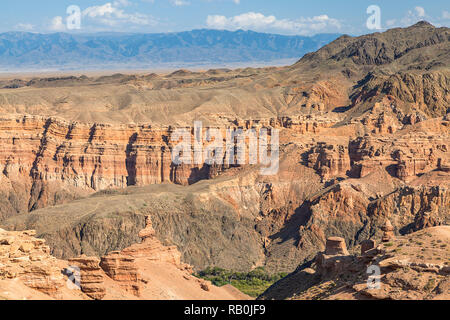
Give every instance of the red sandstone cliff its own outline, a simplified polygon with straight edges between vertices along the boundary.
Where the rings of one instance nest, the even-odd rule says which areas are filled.
[[[0,299],[94,299],[98,300],[105,299],[186,299],[207,300],[224,299],[229,300],[250,298],[234,289],[216,287],[205,281],[192,276],[192,271],[188,265],[181,264],[179,260],[180,255],[176,248],[164,247],[153,235],[150,218],[149,223],[144,231],[143,243],[123,252],[113,252],[101,258],[82,256],[65,261],[56,259],[49,254],[49,248],[45,244],[45,240],[34,238],[35,231],[23,231],[11,232],[0,229]],[[76,289],[79,283],[81,290]]]

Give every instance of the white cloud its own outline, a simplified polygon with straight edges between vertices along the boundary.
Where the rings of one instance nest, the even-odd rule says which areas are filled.
[[[443,11],[442,16],[443,19],[450,19],[450,12],[446,11]]]
[[[27,23],[18,23],[15,27],[15,29],[20,30],[30,31],[34,29],[34,25]]]
[[[114,6],[130,6],[132,3],[130,1],[126,0],[116,0],[113,2]]]
[[[106,4],[99,6],[95,6],[89,7],[83,11],[83,16],[87,16],[91,18],[101,17],[115,13],[117,13],[117,9],[113,7],[111,3],[106,3]]]
[[[389,27],[391,27],[395,25],[397,21],[396,19],[391,19],[386,21],[386,25]]]
[[[189,1],[181,0],[170,0],[171,3],[175,6],[183,6],[190,5],[190,2]]]
[[[416,23],[417,22],[422,20],[426,17],[425,10],[421,7],[415,7],[414,10],[409,10],[406,15],[406,16],[401,19],[400,22],[402,26],[409,26]]]
[[[66,27],[61,16],[57,16],[53,18],[49,27],[50,30],[55,31],[65,31]]]
[[[418,17],[425,17],[426,13],[425,15],[425,11],[423,7],[417,6],[414,9],[416,14],[417,14]]]
[[[431,21],[432,17],[428,16],[424,8],[417,5],[414,9],[410,10],[408,10],[405,16],[399,19],[393,19],[386,21],[386,25],[389,27],[407,27],[412,25],[418,22],[423,20],[427,20]]]
[[[263,13],[250,12],[231,17],[226,17],[222,15],[208,15],[206,23],[209,28],[235,30],[239,29],[269,32],[278,32],[292,34],[309,34],[321,32],[335,32],[341,28],[341,23],[336,19],[331,18],[327,15],[322,15],[311,17],[303,17],[297,20],[283,19],[277,19],[274,15],[266,16]]]
[[[110,26],[114,26],[125,23],[137,25],[155,25],[156,21],[149,16],[141,13],[127,13],[119,7],[127,6],[131,4],[129,1],[125,0],[115,0],[117,1],[105,3],[104,5],[94,6],[89,7],[82,11],[83,17],[91,19],[93,23],[94,22]]]

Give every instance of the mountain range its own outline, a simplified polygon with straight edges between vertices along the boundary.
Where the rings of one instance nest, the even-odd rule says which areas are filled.
[[[287,36],[238,30],[234,32],[214,30],[195,30],[187,32],[151,34],[109,33],[89,34],[69,34],[65,33],[43,34],[20,32],[9,32],[0,34],[0,69],[6,70],[43,69],[85,69],[132,68],[136,69],[151,67],[179,67],[257,62],[268,62],[300,58],[305,54],[316,50],[337,38],[339,34],[319,34],[311,37],[299,36]]]

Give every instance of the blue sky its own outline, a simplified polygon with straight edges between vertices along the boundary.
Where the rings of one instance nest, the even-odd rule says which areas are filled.
[[[285,34],[310,35],[320,33],[345,33],[355,35],[373,32],[367,28],[366,23],[369,16],[365,11],[369,5],[378,5],[381,10],[381,29],[407,26],[421,20],[427,20],[437,26],[449,26],[450,18],[450,5],[448,0],[421,1],[372,0],[368,1],[364,0],[314,0],[310,1],[296,0],[109,0],[16,0],[14,1],[2,1],[0,5],[0,32],[13,31],[24,31],[44,33],[59,32],[77,32],[86,33],[110,31],[119,32],[143,32],[147,33],[183,31],[202,28],[234,30],[239,29]],[[81,11],[81,30],[67,30],[67,8],[71,5],[77,5]]]

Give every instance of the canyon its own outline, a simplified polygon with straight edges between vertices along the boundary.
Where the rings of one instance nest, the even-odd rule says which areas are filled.
[[[36,230],[37,237],[45,239],[48,250],[55,258],[78,262],[82,270],[106,273],[118,287],[132,295],[142,291],[128,282],[137,274],[131,262],[141,258],[139,232],[149,225],[146,217],[150,216],[155,231],[143,236],[158,239],[168,251],[161,251],[160,258],[173,265],[187,263],[197,272],[213,265],[241,272],[263,267],[269,272],[293,272],[300,265],[311,263],[331,237],[342,237],[350,254],[358,250],[361,242],[383,236],[382,228],[388,218],[396,236],[406,236],[422,229],[450,225],[450,157],[449,153],[450,115],[449,30],[422,22],[413,26],[360,37],[343,36],[290,66],[273,68],[217,69],[200,72],[181,70],[168,74],[121,74],[99,77],[65,77],[25,79],[16,87],[17,79],[2,79],[0,86],[0,227],[9,230]],[[172,152],[177,141],[171,141],[171,135],[178,127],[193,130],[194,121],[202,121],[205,129],[279,129],[279,171],[268,177],[260,174],[261,165],[172,164]],[[98,289],[95,274],[92,283],[86,283],[86,288]],[[123,276],[124,270],[133,271]]]

